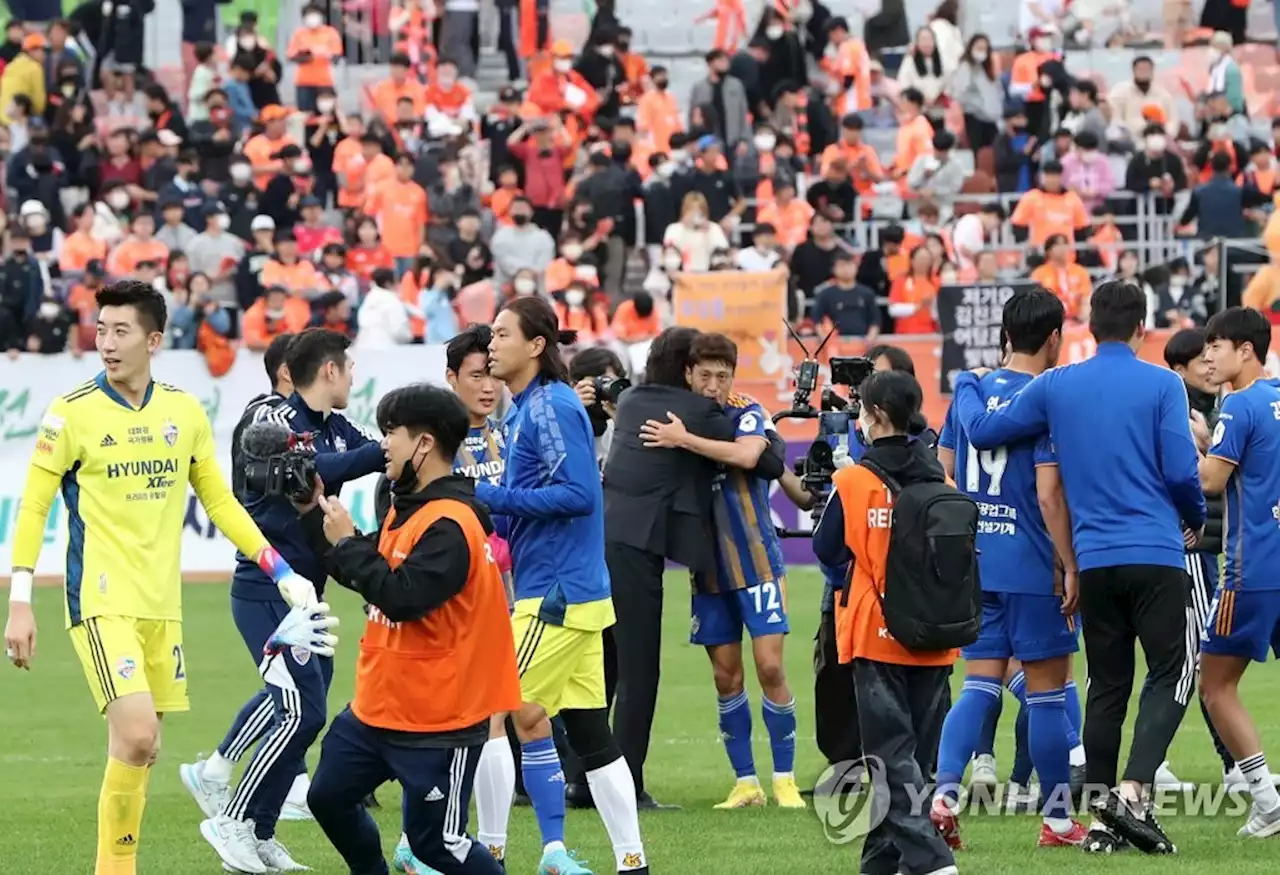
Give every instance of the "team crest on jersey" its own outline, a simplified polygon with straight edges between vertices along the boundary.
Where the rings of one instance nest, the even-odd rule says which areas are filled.
[[[136,664],[135,660],[126,656],[120,658],[116,667],[116,672],[120,677],[126,681],[130,681],[136,670]]]
[[[308,649],[298,646],[292,646],[290,650],[292,656],[294,660],[298,665],[303,666],[309,662],[312,654]]]
[[[166,444],[171,448],[175,446],[179,435],[179,428],[170,420],[166,420],[162,430],[162,437]]]
[[[339,453],[346,452],[347,446],[345,439],[340,436],[334,437],[333,443],[335,451]]]

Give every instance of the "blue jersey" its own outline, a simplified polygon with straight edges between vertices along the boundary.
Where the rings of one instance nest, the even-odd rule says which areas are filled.
[[[714,572],[694,577],[695,588],[702,592],[714,593],[754,587],[784,578],[785,570],[780,541],[773,523],[769,500],[770,482],[741,469],[729,467],[718,474],[713,485],[713,519],[715,526],[716,563]],[[768,415],[755,401],[745,396],[732,395],[724,411],[736,425],[736,438],[756,436],[766,440],[770,422]]]
[[[1057,465],[1048,435],[1021,440],[1009,445],[979,451],[968,442],[953,404],[948,413],[938,445],[955,453],[955,480],[958,488],[977,502],[980,514],[977,542],[981,583],[983,591],[1043,595],[1054,594],[1054,549],[1041,513],[1036,490],[1036,468],[1041,465]],[[985,375],[979,382],[980,395],[988,410],[998,409],[1033,379],[1029,374],[1003,369]]]
[[[1280,590],[1280,388],[1268,381],[1258,380],[1248,387],[1225,396],[1208,454],[1236,465],[1227,483],[1224,530],[1226,561],[1223,585],[1228,590]]]
[[[496,486],[501,484],[505,465],[503,440],[499,429],[491,422],[487,421],[484,425],[471,428],[459,449],[454,461],[454,472]]]

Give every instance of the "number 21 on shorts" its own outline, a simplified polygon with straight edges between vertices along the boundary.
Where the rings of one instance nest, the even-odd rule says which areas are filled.
[[[172,653],[175,664],[175,680],[185,680],[186,677],[185,672],[184,657],[182,645],[178,644],[173,646]]]
[[[761,584],[747,588],[753,599],[756,613],[779,610],[781,606],[777,582],[771,581],[766,581]]]

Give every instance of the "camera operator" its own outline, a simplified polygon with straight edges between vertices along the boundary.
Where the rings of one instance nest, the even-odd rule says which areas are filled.
[[[707,439],[732,442],[737,430],[718,403],[690,392],[686,375],[690,349],[699,332],[692,328],[671,327],[659,335],[649,349],[644,382],[621,395],[614,417],[614,435],[604,469],[605,551],[610,573],[616,614],[622,620],[615,628],[618,662],[617,700],[614,706],[615,735],[633,773],[641,807],[658,806],[644,788],[643,772],[656,703],[660,671],[663,571],[668,558],[701,574],[714,568],[713,534],[707,525],[711,512],[711,486],[718,469],[714,463],[687,450],[646,448],[639,433],[648,419],[666,420],[669,413],[681,419],[690,433]],[[777,478],[783,471],[783,446],[776,436],[755,470],[762,477]]]
[[[244,431],[250,424],[259,420],[267,411],[287,399],[293,392],[293,383],[285,362],[288,350],[296,334],[284,333],[274,338],[264,353],[263,363],[272,388],[271,392],[258,395],[248,403],[233,431],[232,438],[232,469],[233,491],[239,500],[245,495],[245,472],[241,442]]]
[[[320,657],[285,661],[292,678],[292,690],[268,684],[274,714],[267,737],[258,748],[239,785],[220,813],[214,800],[225,798],[232,763],[220,753],[183,771],[184,783],[211,817],[202,833],[227,864],[254,872],[261,848],[273,847],[284,853],[278,843],[271,842],[282,806],[303,765],[306,751],[325,725],[327,691],[332,675],[332,660]],[[258,421],[244,430],[244,457],[249,464],[284,455],[287,463],[295,442],[315,454],[309,458],[328,495],[336,495],[344,483],[383,469],[385,460],[381,447],[336,411],[346,408],[352,385],[352,363],[346,351],[351,341],[343,335],[322,329],[309,329],[292,340],[284,360],[294,384],[293,395],[264,410]],[[232,585],[232,616],[256,664],[260,660],[264,643],[291,607],[316,599],[327,577],[323,560],[310,547],[297,511],[288,495],[272,494],[250,474],[241,501],[291,565],[313,585],[304,593],[279,591],[253,560],[238,554]],[[281,869],[293,861],[279,858],[272,864]],[[286,490],[292,480],[285,474]]]
[[[626,370],[619,356],[610,349],[602,347],[594,347],[583,350],[575,355],[569,366],[569,377],[579,398],[587,410],[594,431],[597,458],[602,470],[613,438],[613,419],[618,399],[632,384],[626,377]]]

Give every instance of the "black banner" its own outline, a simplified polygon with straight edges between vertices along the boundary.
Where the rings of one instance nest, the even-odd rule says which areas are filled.
[[[940,368],[940,391],[944,394],[951,394],[953,377],[956,372],[982,367],[995,368],[999,366],[1001,357],[1000,332],[1004,304],[1016,293],[1032,289],[1037,285],[1029,281],[1015,281],[1006,283],[944,286],[939,291],[937,301],[939,320],[943,338]]]

